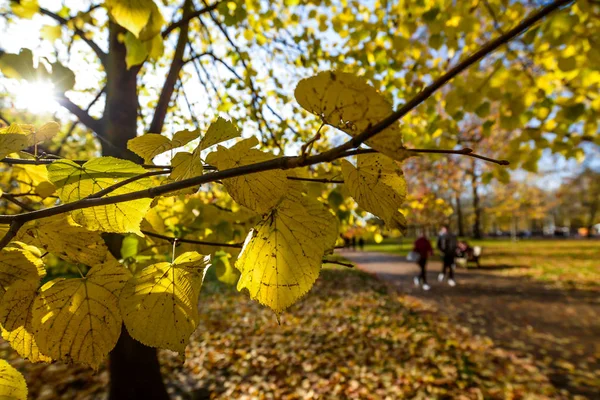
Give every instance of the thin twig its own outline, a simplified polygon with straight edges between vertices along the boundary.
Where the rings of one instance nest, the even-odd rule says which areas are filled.
[[[167,174],[171,172],[168,170],[160,170],[156,171],[151,171],[131,177],[117,183],[97,192],[90,195],[83,199],[87,199],[100,198],[118,189],[131,183],[148,177]]]
[[[306,178],[300,177],[288,176],[287,179],[292,180],[301,181],[305,181],[323,183],[339,183],[341,184],[345,182],[342,180],[329,179],[323,178],[324,179],[314,178]]]
[[[235,248],[241,248],[243,245],[243,243],[225,243],[205,241],[189,239],[172,237],[152,232],[142,230],[141,232],[145,235],[156,238],[168,241],[168,242],[173,243],[176,241],[178,243],[183,243],[203,245],[212,246],[224,247]]]
[[[348,268],[354,268],[354,266],[352,263],[348,263],[336,260],[323,259],[322,261],[323,263],[327,263],[341,265]]]
[[[28,211],[34,211],[34,208],[22,202],[9,193],[3,193],[0,197],[1,198],[5,199],[10,202],[22,208],[23,210]]]

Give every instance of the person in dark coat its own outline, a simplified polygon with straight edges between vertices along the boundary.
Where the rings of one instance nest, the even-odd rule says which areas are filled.
[[[437,242],[437,249],[441,252],[443,267],[442,272],[439,274],[438,279],[441,283],[447,275],[448,279],[448,284],[455,287],[456,283],[454,279],[454,271],[453,267],[455,263],[455,259],[457,250],[457,238],[449,229],[448,225],[444,225],[440,231]]]

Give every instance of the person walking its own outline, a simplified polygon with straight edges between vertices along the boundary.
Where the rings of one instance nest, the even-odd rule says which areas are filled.
[[[442,254],[442,258],[443,268],[441,273],[439,274],[438,279],[441,283],[447,275],[448,278],[448,284],[452,287],[456,285],[456,281],[454,279],[454,271],[453,266],[454,266],[457,248],[457,238],[449,229],[449,225],[443,225],[440,231],[437,242],[437,248]]]
[[[417,253],[419,257],[417,263],[420,268],[420,275],[415,277],[414,280],[415,285],[417,286],[421,285],[422,289],[426,291],[430,289],[430,287],[427,282],[426,269],[428,257],[433,255],[433,249],[431,243],[423,233],[422,235],[417,238],[414,244],[413,252]]]

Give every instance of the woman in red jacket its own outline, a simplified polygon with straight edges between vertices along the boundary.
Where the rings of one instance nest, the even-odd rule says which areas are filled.
[[[426,237],[425,235],[421,235],[414,243],[413,251],[419,255],[418,266],[419,264],[421,272],[419,276],[414,278],[414,282],[416,286],[422,285],[422,290],[428,290],[431,288],[427,283],[426,268],[428,257],[433,255],[433,249],[430,241]]]

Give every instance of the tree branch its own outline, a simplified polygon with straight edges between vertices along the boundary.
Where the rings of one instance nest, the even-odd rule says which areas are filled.
[[[8,193],[2,193],[0,197],[18,206],[24,210],[27,211],[34,211],[34,209],[28,205],[23,203],[14,196]]]
[[[75,27],[74,30],[75,35],[79,36],[94,52],[98,57],[103,65],[106,66],[107,60],[107,54],[103,52],[101,48],[92,40],[86,37],[86,33],[80,29]],[[40,13],[48,16],[57,21],[60,25],[65,26],[68,24],[68,20],[46,9],[40,7],[39,9]]]
[[[276,169],[290,169],[328,162],[347,156],[347,151],[359,146],[364,142],[397,121],[428,98],[433,93],[454,77],[485,56],[495,50],[504,43],[527,29],[553,11],[572,2],[572,0],[557,0],[528,17],[504,35],[490,42],[443,75],[398,110],[382,121],[345,143],[339,146],[314,156],[304,157],[281,157],[257,163],[215,172],[143,190],[115,196],[81,200],[52,207],[16,215],[0,215],[0,223],[11,223],[11,228],[0,243],[0,248],[6,245],[24,223],[34,220],[86,208],[119,203],[144,198],[153,198],[168,193],[195,186],[228,178]]]
[[[54,151],[59,155],[62,149],[62,148],[66,143],[68,139],[73,133],[79,122],[79,120],[73,122],[70,127],[68,131],[62,139],[58,146]],[[88,105],[85,110],[85,111],[89,113],[89,111],[97,101],[101,98],[102,94],[106,92],[106,84],[101,90]]]
[[[184,64],[184,58],[185,48],[189,40],[188,34],[189,32],[189,22],[191,18],[186,18],[192,13],[193,3],[191,0],[185,0],[183,7],[183,15],[182,22],[179,26],[180,32],[171,64],[157,103],[151,123],[148,132],[161,134],[170,101],[174,91],[175,86],[179,78],[179,74]]]
[[[165,38],[174,30],[183,26],[184,25],[188,24],[191,20],[200,16],[203,14],[210,12],[216,9],[222,1],[218,1],[213,4],[205,7],[199,10],[197,10],[187,15],[185,15],[179,20],[169,25],[162,33],[162,37]]]
[[[84,110],[74,103],[63,94],[57,98],[58,103],[63,107],[76,116],[80,122],[93,131],[102,136],[103,130],[103,125],[101,121],[90,116],[88,112]]]

